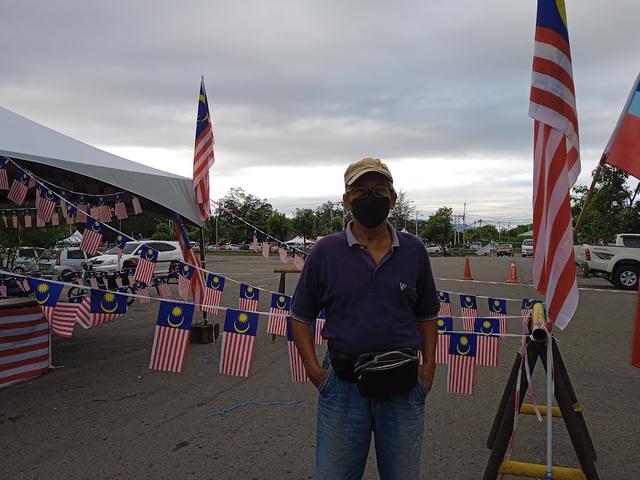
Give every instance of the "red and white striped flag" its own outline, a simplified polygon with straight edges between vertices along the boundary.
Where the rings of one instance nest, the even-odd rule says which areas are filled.
[[[461,312],[463,319],[463,329],[467,331],[474,331],[474,320],[478,315],[477,299],[474,295],[460,294],[459,297],[460,298]]]
[[[95,219],[102,221],[103,221],[100,214],[100,210],[98,206],[96,205],[92,206],[90,206],[89,213],[89,215]]]
[[[556,324],[562,329],[568,325],[577,307],[578,299],[574,253],[570,191],[580,174],[579,134],[569,39],[564,1],[539,0],[538,4],[529,115],[534,121],[534,155],[533,210],[534,249],[533,276],[535,288],[545,295],[549,324]]]
[[[473,332],[469,334],[450,334],[450,355],[447,376],[447,392],[471,395],[475,392],[476,376],[476,336]]]
[[[436,363],[441,364],[446,364],[449,360],[450,336],[447,332],[453,331],[453,317],[439,317],[436,321],[438,337],[437,336],[436,353]]]
[[[314,323],[314,343],[317,345],[323,345],[323,338],[322,333],[325,326],[326,321],[325,316],[325,311],[326,310],[322,309],[319,314]]]
[[[204,79],[202,76],[200,89],[196,127],[194,155],[193,170],[193,183],[194,197],[197,205],[204,220],[207,220],[211,215],[209,199],[210,199],[209,182],[209,170],[213,165],[215,161],[214,152],[214,138],[208,102],[205,89]]]
[[[45,315],[50,322],[52,331],[54,333],[58,336],[65,338],[71,338],[73,333],[73,329],[77,319],[82,315],[87,304],[84,301],[80,303],[73,303],[59,302],[56,306],[50,307],[43,306],[42,308]]]
[[[106,223],[112,222],[112,218],[111,209],[109,205],[108,205],[103,197],[99,197],[97,202],[100,220]]]
[[[12,214],[11,221],[12,219],[12,225],[14,229],[17,228],[18,228],[18,217],[16,212],[14,211]]]
[[[41,217],[36,216],[36,227],[42,228],[40,227],[45,227],[46,225],[44,221]]]
[[[476,365],[483,366],[497,367],[499,359],[499,337],[493,335],[500,334],[500,323],[498,318],[479,318],[474,319],[474,330],[477,334],[477,344]]]
[[[262,256],[266,258],[270,257],[269,256],[270,250],[270,244],[268,241],[264,241],[262,244]]]
[[[444,317],[452,317],[452,312],[449,293],[442,291],[438,291],[439,301],[440,305],[439,316]]]
[[[155,281],[156,289],[157,287],[158,292],[162,298],[169,298],[173,295],[172,294],[171,290],[167,282],[164,278],[156,278]]]
[[[187,300],[189,297],[194,270],[193,266],[180,262],[179,261],[177,270],[178,276],[178,291],[180,296],[183,300]]]
[[[266,332],[273,335],[286,336],[287,332],[287,319],[289,315],[291,297],[278,293],[273,293],[272,298],[268,323]]]
[[[527,333],[528,329],[528,323],[532,314],[533,305],[535,302],[535,300],[530,298],[526,298],[522,300],[521,308],[522,326],[523,333]]]
[[[252,286],[241,283],[240,285],[239,308],[241,310],[250,311],[254,312],[258,310],[258,304],[259,300],[260,290]]]
[[[132,200],[132,205],[134,210],[134,214],[137,215],[141,214],[143,210],[142,211],[141,203],[138,197],[133,197]]]
[[[18,170],[15,178],[12,183],[7,195],[7,199],[18,205],[22,205],[26,199],[27,194],[29,189],[29,178],[27,174],[22,170]]]
[[[190,333],[194,310],[194,305],[190,304],[161,301],[156,324],[149,369],[178,373],[182,372],[188,349]]]
[[[296,254],[295,254],[293,258],[293,263],[295,267],[298,271],[302,271],[302,270],[304,266],[304,260],[301,258]]]
[[[37,377],[47,372],[49,365],[49,326],[39,306],[4,310],[0,310],[0,389],[16,383],[22,381]]]
[[[280,247],[279,247],[278,251],[280,260],[282,263],[287,264],[288,262],[288,252],[286,248]]]
[[[0,157],[0,190],[9,190],[9,186],[7,172],[6,167],[7,161],[5,157]]]
[[[6,298],[7,296],[7,286],[4,284],[0,284],[0,298]]]
[[[185,227],[179,215],[176,215],[174,223],[176,234],[183,256],[184,262],[196,267],[200,266],[200,263],[192,247]],[[195,302],[201,306],[204,302],[205,283],[204,276],[204,272],[196,268],[195,267],[191,277],[191,289]]]
[[[139,304],[146,304],[150,302],[150,297],[149,293],[147,289],[147,285],[143,283],[138,283],[135,287],[135,294],[138,295],[138,300]]]
[[[291,323],[292,320],[289,318],[286,323],[286,332],[288,347],[291,376],[292,382],[296,382],[296,383],[309,381],[303,362],[295,344],[292,332]]]
[[[82,327],[85,329],[91,328],[93,323],[92,317],[90,312],[91,304],[91,299],[90,295],[86,295],[78,305],[75,321]]]
[[[100,246],[104,232],[104,225],[100,222],[92,218],[88,218],[85,227],[80,245],[79,244],[80,249],[91,255],[95,255],[97,252]]]
[[[24,224],[25,228],[32,228],[32,216],[30,212],[30,210],[25,210],[24,217]]]
[[[54,211],[55,211],[57,199],[58,196],[50,189],[41,185],[36,190],[36,207],[37,211],[36,214],[39,221],[46,223],[50,221]]]
[[[504,334],[508,332],[507,325],[507,304],[505,299],[498,299],[489,297],[488,300],[489,316],[495,318],[499,319],[500,334]]]
[[[122,194],[117,194],[115,198],[114,212],[117,219],[122,220],[127,219],[128,217],[126,206],[124,202],[124,198]]]
[[[2,215],[2,217],[3,223],[6,229],[7,227],[8,229],[8,219],[6,215],[3,210]]]
[[[204,295],[203,304],[201,310],[205,312],[212,313],[213,315],[217,315],[219,310],[217,307],[220,305],[225,283],[225,278],[214,274],[207,274],[207,282]]]
[[[222,339],[221,354],[219,370],[219,374],[243,377],[248,377],[250,373],[252,363],[258,320],[258,314],[236,310],[228,309],[226,313]]]
[[[153,276],[158,258],[158,251],[157,251],[145,244],[140,249],[139,259],[134,274],[134,279],[138,282],[144,283],[146,285],[152,284]]]
[[[59,220],[59,216],[56,208],[54,210],[51,217],[51,225],[54,226],[59,226],[60,221]]]
[[[256,252],[258,251],[258,241],[256,236],[254,234],[251,246],[251,249]]]

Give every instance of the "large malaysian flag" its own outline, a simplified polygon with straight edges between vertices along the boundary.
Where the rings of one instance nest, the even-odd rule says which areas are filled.
[[[208,102],[205,89],[204,78],[202,77],[200,89],[196,127],[193,169],[193,186],[195,201],[202,216],[205,220],[209,218],[211,214],[209,199],[209,170],[213,165],[215,161],[213,146],[214,146],[214,138],[209,109]]]

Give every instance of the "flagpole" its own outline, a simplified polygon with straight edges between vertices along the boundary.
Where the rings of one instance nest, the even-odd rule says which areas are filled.
[[[552,350],[553,336],[549,335],[547,339],[546,359],[547,373],[546,381],[547,393],[547,404],[546,427],[547,433],[546,446],[547,450],[546,455],[546,479],[551,480],[553,477],[553,465],[552,461],[553,445],[552,429],[553,411],[553,399],[554,395],[553,388],[553,352]]]
[[[587,210],[591,200],[595,186],[600,175],[602,169],[607,157],[607,153],[603,153],[600,159],[599,163],[593,176],[592,182],[590,187],[587,193],[583,206],[574,226],[574,237],[576,238],[584,218],[584,215]]]

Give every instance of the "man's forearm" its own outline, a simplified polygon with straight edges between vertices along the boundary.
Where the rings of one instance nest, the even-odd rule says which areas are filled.
[[[292,319],[291,326],[295,344],[304,365],[307,374],[312,382],[317,386],[320,382],[323,376],[323,372],[318,362],[315,352],[314,341],[313,337],[312,326]]]
[[[418,329],[423,338],[422,350],[423,362],[429,364],[435,364],[435,354],[437,342],[437,325],[436,321],[423,321],[418,323]]]

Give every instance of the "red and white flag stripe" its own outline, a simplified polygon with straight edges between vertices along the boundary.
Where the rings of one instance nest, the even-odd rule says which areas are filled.
[[[8,193],[7,199],[18,205],[22,205],[26,199],[28,191],[28,186],[18,180],[14,180]]]
[[[475,357],[467,357],[459,355],[450,355],[447,376],[447,392],[471,395],[474,393],[476,381],[476,366]]]
[[[255,336],[249,335],[239,334],[223,331],[219,374],[243,377],[249,377],[254,352]]]
[[[137,265],[134,275],[134,280],[148,285],[152,283],[153,275],[156,267],[156,263],[145,258],[140,258]]]
[[[478,315],[477,309],[470,308],[466,307],[461,307],[461,314],[463,318],[463,329],[467,331],[474,331],[474,322]]]
[[[479,334],[477,336],[477,344],[476,363],[480,366],[484,366],[497,367],[499,358],[499,338],[495,336],[491,336]]]
[[[300,355],[298,351],[294,341],[288,341],[288,347],[289,357],[291,376],[292,382],[300,383],[303,382],[308,382],[309,380]]]
[[[94,231],[90,229],[85,229],[83,235],[80,245],[80,249],[86,252],[90,255],[96,254],[99,248],[102,241],[102,234]],[[79,208],[77,212],[80,212]]]
[[[267,333],[274,335],[285,336],[287,335],[286,329],[287,321],[289,314],[288,310],[272,307],[271,306],[270,313],[267,328]]]
[[[0,389],[16,383],[42,375],[49,369],[49,326],[39,307],[29,307],[17,309],[5,310],[0,312]]]
[[[120,219],[118,220],[123,220],[128,218],[128,216],[125,203],[123,202],[117,202],[116,201],[114,210],[116,218]]]
[[[436,348],[436,364],[447,364],[449,359],[450,339],[450,335],[443,333],[442,334],[438,334]]]
[[[149,369],[178,373],[182,372],[188,349],[189,344],[190,330],[177,328],[173,328],[156,325],[151,354]]]
[[[218,307],[221,302],[223,292],[219,290],[211,288],[205,288],[205,292],[203,301],[203,305],[201,308],[202,311],[217,315],[219,311]]]
[[[239,309],[244,311],[255,312],[258,310],[258,300],[252,299],[243,298],[239,298]]]
[[[322,318],[317,318],[315,323],[314,342],[317,345],[322,345],[323,341],[322,332],[323,330],[325,325],[326,319]]]
[[[72,336],[74,327],[79,314],[79,310],[84,302],[78,303],[70,303],[60,302],[55,306],[51,307],[43,306],[42,309],[46,317],[50,321],[52,332],[61,337],[66,338],[71,338]]]

